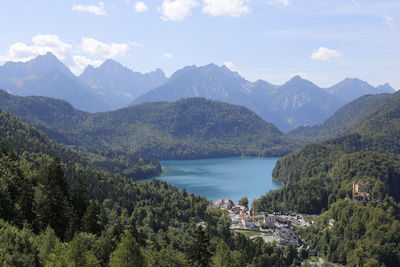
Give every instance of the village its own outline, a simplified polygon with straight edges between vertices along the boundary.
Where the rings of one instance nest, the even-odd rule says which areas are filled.
[[[274,242],[280,246],[284,246],[288,244],[293,244],[299,247],[308,248],[295,233],[292,229],[292,226],[307,227],[311,225],[317,216],[312,215],[273,213],[269,214],[265,212],[254,212],[249,210],[248,206],[244,205],[236,205],[232,200],[228,199],[225,200],[221,199],[215,202],[212,206],[222,209],[227,210],[231,220],[231,230],[237,232],[242,233],[248,236],[252,239],[259,237],[263,239],[266,242]]]
[[[249,210],[247,202],[236,205],[231,199],[218,199],[213,205],[214,207],[225,210],[227,211],[231,219],[231,230],[237,232],[242,233],[248,236],[252,239],[259,237],[263,239],[266,242],[274,242],[280,246],[284,246],[288,244],[292,244],[298,247],[309,248],[296,234],[292,229],[293,226],[302,227],[308,227],[313,224],[318,215],[309,215],[294,213],[278,213],[256,212]],[[371,201],[371,185],[367,182],[360,181],[352,183],[352,198],[346,197],[347,200],[357,202],[365,205],[367,202]],[[328,227],[333,227],[335,222],[332,218],[329,222]]]

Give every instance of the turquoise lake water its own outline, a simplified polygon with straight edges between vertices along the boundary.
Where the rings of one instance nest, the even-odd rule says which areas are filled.
[[[164,171],[158,179],[163,180],[171,184],[180,189],[184,188],[189,192],[205,197],[211,200],[224,199],[232,199],[236,203],[242,196],[248,196],[250,203],[254,198],[258,198],[270,190],[277,189],[282,186],[272,180],[272,171],[278,159],[279,158],[224,158],[222,159],[184,160],[161,161]]]

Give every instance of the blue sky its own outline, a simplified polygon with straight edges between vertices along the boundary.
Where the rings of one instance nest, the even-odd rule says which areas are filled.
[[[400,89],[400,0],[394,0],[187,0],[107,0],[99,1],[65,0],[61,1],[47,0],[14,0],[2,2],[0,10],[0,63],[7,61],[24,61],[50,50],[66,63],[75,73],[79,73],[87,64],[97,65],[111,57],[135,71],[148,72],[160,66],[168,75],[185,65],[226,64],[250,80],[263,79],[279,85],[293,76],[299,74],[321,86],[329,86],[347,77],[358,77],[376,85],[388,82],[396,89]]]

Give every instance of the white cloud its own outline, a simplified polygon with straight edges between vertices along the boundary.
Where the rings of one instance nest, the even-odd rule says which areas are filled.
[[[198,6],[198,4],[197,0],[163,0],[163,2],[159,10],[160,10],[161,14],[161,19],[166,20],[177,21],[181,21],[185,19],[187,17],[191,15],[191,11],[194,7]]]
[[[383,18],[385,22],[389,27],[394,28],[395,26],[394,20],[393,17],[386,15],[384,15]]]
[[[71,71],[75,74],[77,75],[81,74],[88,65],[93,65],[91,66],[97,67],[101,65],[104,61],[100,60],[93,60],[88,58],[84,56],[73,56],[73,63],[70,67]]]
[[[173,57],[175,56],[171,53],[164,53],[163,57],[169,59],[175,58]]]
[[[20,61],[25,62],[32,59],[37,56],[46,54],[47,52],[51,52],[61,60],[66,59],[67,55],[72,48],[72,46],[62,41],[58,36],[49,34],[41,34],[33,37],[31,45],[19,42],[15,43],[10,46],[6,55],[0,56],[0,60],[5,61]]]
[[[235,65],[231,62],[229,61],[225,62],[224,63],[224,64],[226,67],[232,71],[236,71]]]
[[[142,1],[139,1],[135,3],[134,7],[136,12],[141,13],[146,12],[148,10],[148,6]]]
[[[250,12],[250,11],[249,7],[245,4],[250,1],[248,0],[203,0],[204,5],[205,5],[201,11],[212,16],[222,16],[239,17],[246,14]]]
[[[320,47],[319,49],[314,51],[311,55],[310,58],[314,60],[327,61],[327,60],[336,59],[342,56],[342,55],[339,51],[331,49],[329,49],[325,47]]]
[[[129,44],[125,43],[115,43],[107,44],[105,43],[92,38],[90,38],[84,37],[86,38],[82,38],[81,49],[85,52],[89,54],[99,56],[105,58],[113,58],[117,57],[126,56],[130,54],[131,48]]]
[[[281,5],[288,6],[292,3],[291,2],[290,0],[269,0],[267,1],[268,5]]]
[[[97,5],[73,5],[72,8],[73,11],[85,12],[97,15],[107,15],[106,11],[104,9],[104,3],[102,2],[98,2],[100,3],[96,6]]]
[[[141,48],[145,47],[143,46],[145,45],[139,42],[128,42],[129,45],[133,47]]]
[[[0,62],[10,61],[19,62],[26,62],[40,55],[44,55],[49,52],[55,55],[60,60],[69,67],[74,74],[78,75],[89,65],[96,67],[102,64],[106,58],[111,58],[129,55],[132,47],[144,47],[141,43],[134,42],[122,43],[115,43],[107,44],[96,40],[92,38],[82,38],[82,42],[81,45],[72,45],[64,42],[57,35],[45,34],[33,36],[31,44],[19,42],[10,45],[6,54],[4,55],[0,55]],[[78,52],[87,54],[78,55],[72,53]],[[94,56],[91,59],[89,55]]]

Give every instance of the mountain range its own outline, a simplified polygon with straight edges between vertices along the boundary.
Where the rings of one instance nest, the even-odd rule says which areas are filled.
[[[287,131],[296,127],[304,125],[314,125],[322,122],[346,103],[366,94],[392,93],[396,91],[387,84],[375,88],[367,83],[358,79],[348,79],[330,88],[321,88],[311,82],[304,79],[299,76],[294,77],[283,85],[277,86],[262,80],[252,83],[224,66],[219,67],[213,63],[202,67],[190,66],[177,71],[164,85],[149,91],[136,99],[132,104],[160,101],[173,101],[188,97],[203,97],[230,103],[242,105],[254,111],[265,120],[274,124],[283,131]]]
[[[129,70],[113,60],[107,60],[102,65],[96,68],[89,65],[78,78],[55,56],[50,52],[44,55],[41,55],[25,63],[19,62],[7,62],[2,66],[0,66],[0,88],[19,96],[46,96],[65,100],[72,104],[75,108],[86,111],[91,112],[105,111],[120,108],[128,105],[137,96],[165,82],[166,78],[163,72],[159,69],[147,74],[143,74]]]
[[[103,100],[110,109],[116,109],[128,106],[134,99],[152,89],[160,86],[166,82],[167,78],[162,70],[158,69],[149,73],[143,74],[138,72],[134,72],[111,59],[106,61],[100,66],[97,69],[89,65],[78,78],[91,88],[98,94],[101,95]]]
[[[51,53],[47,53],[46,55],[40,56],[32,60],[25,63],[19,62],[7,62],[2,66],[0,66],[0,87],[14,94],[22,96],[38,95],[39,96],[47,96],[65,100],[73,103],[75,107],[83,110],[96,111],[106,108],[100,96],[94,92],[80,80],[61,62]]]
[[[65,100],[41,96],[16,96],[0,89],[0,108],[1,212],[0,229],[8,238],[0,244],[6,253],[0,260],[11,262],[10,266],[33,266],[62,259],[60,266],[72,261],[66,255],[75,254],[76,247],[97,264],[97,253],[85,247],[93,247],[106,266],[111,254],[111,262],[122,246],[113,243],[123,231],[137,235],[143,243],[150,244],[156,238],[164,246],[173,247],[184,239],[189,240],[194,233],[204,241],[204,233],[194,222],[206,222],[212,239],[226,238],[235,249],[232,253],[226,244],[229,259],[237,251],[239,256],[248,251],[264,251],[259,258],[243,254],[243,261],[278,266],[301,265],[300,261],[285,260],[298,252],[295,247],[280,248],[259,240],[254,242],[239,233],[230,236],[230,219],[218,212],[207,213],[208,201],[158,181],[134,183],[131,179],[143,179],[160,174],[162,169],[158,161],[146,159],[186,159],[237,156],[285,156],[279,159],[273,171],[273,177],[285,185],[280,189],[271,191],[252,202],[252,209],[261,212],[320,214],[309,227],[300,227],[296,230],[303,242],[324,259],[349,266],[399,266],[400,180],[400,92],[394,93],[389,85],[373,87],[357,79],[347,79],[332,88],[322,88],[297,76],[280,87],[261,81],[251,83],[225,67],[208,65],[203,67],[188,67],[179,71],[162,85],[139,96],[138,101],[146,96],[157,97],[160,91],[170,102],[147,102],[111,111],[92,113],[78,110]],[[91,108],[105,108],[113,95],[130,92],[118,86],[120,72],[109,76],[114,91],[107,92],[107,66],[122,67],[110,60],[102,67],[86,71],[87,82],[73,75],[48,54],[38,60],[44,64],[20,63],[3,65],[2,83],[26,93],[38,88],[45,92],[70,97],[64,90],[75,90],[82,85],[80,98],[94,96]],[[286,134],[243,105],[247,104],[268,119],[286,122],[287,128],[319,120],[338,108],[325,122],[312,126],[302,126]],[[175,260],[181,251],[169,249],[164,253],[146,246],[146,253],[157,260],[171,254],[176,266],[186,266]],[[353,192],[355,183],[369,185],[363,203],[349,199]],[[192,94],[234,101],[240,105],[192,96]],[[153,77],[163,78],[161,72],[157,71],[145,77],[153,81],[148,88],[155,85]],[[308,144],[288,154],[299,146],[299,142],[322,141],[324,142]],[[190,250],[199,248],[199,242],[188,241]],[[302,261],[309,257],[307,250],[300,249]],[[277,259],[276,254],[283,258],[274,263],[269,259]],[[50,63],[58,67],[46,69]],[[22,250],[15,253],[16,244]],[[390,93],[370,95],[381,91]]]
[[[367,94],[393,93],[394,89],[388,84],[374,87],[363,81],[356,78],[347,79],[329,88],[322,88],[298,76],[294,77],[283,85],[274,85],[262,80],[251,82],[225,66],[218,66],[214,64],[199,67],[195,66],[188,66],[176,71],[168,80],[161,68],[146,74],[132,71],[113,60],[107,60],[100,66],[96,68],[89,65],[79,77],[75,76],[68,68],[50,52],[25,63],[8,62],[0,67],[0,88],[12,94],[23,96],[35,95],[52,97],[68,101],[76,108],[84,111],[93,112],[113,110],[140,103],[173,101],[191,97],[200,97],[244,106],[255,112],[266,121],[273,123],[282,131],[288,131],[300,126],[311,126],[321,123],[346,103]]]
[[[372,94],[389,93],[393,93],[394,90],[388,83],[374,87],[368,83],[359,79],[355,78],[348,78],[331,87],[324,89],[330,94],[339,98],[343,100],[347,103],[360,97],[365,95]]]

